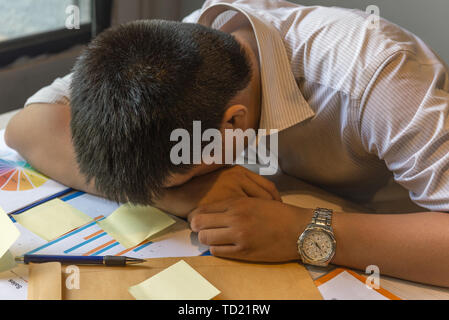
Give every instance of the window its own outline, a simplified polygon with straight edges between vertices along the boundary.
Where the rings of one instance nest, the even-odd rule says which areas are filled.
[[[84,44],[90,41],[92,35],[96,34],[109,26],[112,3],[110,0],[0,0],[0,67],[5,66],[24,56],[32,57],[43,54],[60,52],[78,44]],[[78,25],[73,19],[79,11],[79,28],[67,28],[66,23]],[[76,14],[73,5],[80,9]]]
[[[65,28],[65,23],[68,18],[69,14],[66,13],[66,9],[71,5],[75,5],[80,9],[79,16],[81,24],[87,24],[91,22],[91,15],[90,0],[13,0],[0,0],[0,21],[3,21],[0,25],[0,41],[15,39],[36,34]]]

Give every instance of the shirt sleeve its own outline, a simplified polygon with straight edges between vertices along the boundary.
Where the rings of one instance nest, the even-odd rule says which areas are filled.
[[[447,67],[437,59],[419,59],[412,53],[404,51],[396,54],[378,75],[373,83],[367,91],[364,106],[360,114],[360,136],[365,150],[376,155],[384,161],[389,170],[393,172],[395,181],[408,190],[411,200],[420,206],[433,211],[449,211],[449,79]]]
[[[33,95],[29,97],[25,103],[25,107],[30,104],[38,103],[59,104],[63,104],[68,105],[70,102],[70,87],[72,75],[73,74],[69,74],[64,77],[55,79],[51,84],[43,88],[38,91]]]

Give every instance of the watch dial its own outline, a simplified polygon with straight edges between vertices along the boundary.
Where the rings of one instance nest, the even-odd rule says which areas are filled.
[[[318,261],[322,260],[327,259],[332,252],[332,241],[329,235],[324,232],[312,232],[307,235],[303,242],[302,246],[302,250],[305,255],[310,259],[314,261]]]

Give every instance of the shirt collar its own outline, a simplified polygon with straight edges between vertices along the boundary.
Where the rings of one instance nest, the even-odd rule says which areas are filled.
[[[205,9],[201,14],[198,21],[200,24],[211,27],[215,19],[222,13],[229,10],[234,10],[243,14],[247,17],[251,24],[257,40],[258,45],[261,70],[261,84],[262,90],[261,113],[259,128],[268,130],[273,129],[283,130],[314,116],[314,112],[305,99],[298,87],[291,69],[290,64],[283,41],[280,36],[279,32],[272,26],[264,22],[252,13],[245,9],[243,5],[230,4],[223,2],[219,2]]]

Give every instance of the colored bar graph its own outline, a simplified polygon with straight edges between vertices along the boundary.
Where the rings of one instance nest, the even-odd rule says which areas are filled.
[[[120,256],[125,254],[131,251],[137,252],[135,250],[140,247],[142,247],[141,250],[142,249],[153,242],[150,242],[152,241],[146,240],[145,241],[135,246],[124,250],[114,255],[119,256]],[[138,251],[141,249],[136,250]]]
[[[108,250],[120,244],[117,242],[115,242],[110,245],[97,252],[91,255],[95,256],[98,255],[99,255]]]
[[[80,192],[68,195],[64,199],[80,206],[80,210],[86,210],[91,217],[95,220],[56,239],[46,243],[42,241],[39,247],[29,251],[28,254],[60,254],[89,256],[112,255],[118,256],[127,255],[134,257],[144,258],[170,256],[183,256],[198,255],[204,252],[204,250],[200,251],[194,244],[185,249],[183,248],[178,250],[178,241],[184,241],[190,245],[191,239],[191,233],[186,223],[185,230],[178,231],[173,240],[169,239],[158,240],[157,243],[148,240],[144,241],[133,247],[127,249],[105,232],[97,223],[113,212],[116,208],[115,204],[108,206],[104,204],[105,200],[100,198],[97,200],[92,196]],[[85,197],[87,201],[93,201],[90,207],[79,200],[79,197]],[[178,233],[182,233],[182,237],[179,237]],[[14,219],[13,214],[10,219]]]
[[[60,237],[59,238],[49,242],[48,243],[29,252],[26,253],[28,254],[32,254],[37,252],[41,250],[65,239],[88,228],[96,225],[96,222],[92,222],[88,224],[73,231]]]
[[[133,252],[137,252],[150,245],[151,244],[153,243],[150,241],[148,242],[143,244],[134,249]]]
[[[100,230],[98,231],[93,233],[83,238],[86,240],[88,240],[104,232],[102,231],[104,230]]]
[[[95,255],[93,254],[97,252],[104,248],[107,247],[112,244],[116,242],[115,240],[111,240],[91,250],[84,254],[82,255],[84,256]],[[118,245],[118,242],[117,243]]]
[[[104,231],[96,236],[92,237],[89,239],[74,246],[64,251],[66,254],[71,252],[91,242],[96,240],[101,237],[105,236],[106,234]]]

